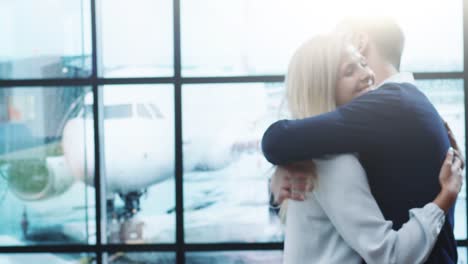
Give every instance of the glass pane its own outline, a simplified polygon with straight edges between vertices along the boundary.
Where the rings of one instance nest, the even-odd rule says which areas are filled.
[[[88,77],[91,72],[91,45],[90,0],[75,0],[71,1],[51,0],[40,1],[28,0],[17,0],[13,1],[0,1],[0,34],[3,40],[0,44],[0,79],[60,78],[73,78]]]
[[[104,118],[104,142],[107,191],[107,230],[109,243],[152,243],[175,242],[175,183],[174,179],[175,167],[174,97],[173,85],[119,85],[119,86],[103,86]],[[92,138],[93,130],[86,133]]]
[[[43,253],[23,253],[21,254],[0,254],[0,263],[5,264],[33,263],[61,264],[66,264],[87,263],[92,264],[96,263],[95,255],[90,253],[72,254],[65,254]]]
[[[403,69],[415,71],[458,71],[463,69],[462,22],[462,1],[429,0],[424,2],[399,0],[393,1],[379,1],[359,0],[355,1],[339,0],[318,1],[298,0],[281,0],[277,1],[259,0],[254,1],[244,0],[229,0],[225,1],[209,0],[192,1],[181,0],[182,75],[187,76],[215,76],[240,75],[284,74],[293,51],[303,42],[318,33],[332,29],[341,18],[351,15],[356,16],[368,16],[375,13],[392,16],[400,23],[406,35],[406,49],[403,60]],[[414,13],[418,13],[418,19],[414,19]],[[438,43],[432,46],[428,43]]]
[[[157,252],[115,252],[117,253],[104,254],[104,259],[103,263],[116,264],[172,264],[176,263],[176,257],[175,253]]]
[[[467,260],[467,248],[463,247],[458,247],[458,264],[466,264],[468,263]]]
[[[99,0],[100,8],[100,30],[101,34],[99,36],[101,56],[100,61],[100,75],[107,77],[142,77],[169,76],[173,75],[173,10],[172,1],[158,0],[138,0],[134,1],[118,0]]]
[[[419,87],[427,96],[439,112],[442,117],[449,125],[454,134],[459,146],[466,157],[465,144],[465,120],[464,93],[463,80],[418,80]],[[466,179],[456,202],[455,219],[455,230],[454,230],[456,239],[467,239],[466,220]]]
[[[85,152],[70,152],[69,146],[83,142],[84,138],[74,137],[69,133],[78,116],[83,114],[81,107],[90,88],[84,87],[46,87],[28,87],[26,88],[12,88],[0,89],[0,158],[0,210],[2,214],[0,221],[0,245],[21,245],[59,243],[95,243],[94,225],[95,221],[94,190],[79,180],[76,167],[70,166],[71,162],[81,163],[81,167],[86,166],[84,160]],[[74,132],[84,132],[84,127],[75,127]]]
[[[278,107],[283,96],[282,84],[222,84],[188,85],[183,87],[183,139],[185,238],[187,242],[207,242],[211,243],[225,241],[247,242],[282,241],[282,232],[276,216],[270,213],[268,203],[268,180],[272,172],[272,166],[264,159],[259,146],[260,139],[269,124],[278,118]]]
[[[211,252],[202,252],[186,253],[186,264],[215,264],[219,263],[228,264],[248,264],[252,263],[259,264],[278,264],[282,263],[282,251],[269,250],[271,251],[237,251]]]
[[[445,72],[454,71],[463,71],[463,9],[461,0],[446,1],[442,0],[433,0],[421,2],[415,1],[402,1],[400,7],[403,12],[399,12],[398,19],[404,30],[405,36],[405,48],[402,60],[401,70],[405,71],[422,72],[434,72],[441,71]],[[418,19],[413,18],[416,11],[418,14]]]

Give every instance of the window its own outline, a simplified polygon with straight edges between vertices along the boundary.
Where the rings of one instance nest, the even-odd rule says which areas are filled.
[[[5,41],[0,44],[0,79],[35,79],[58,78],[85,78],[91,76],[91,44],[90,1],[75,0],[71,1],[47,0],[40,3],[28,0],[20,0],[18,1],[3,1],[0,5],[0,29],[0,33]]]
[[[166,84],[157,85],[125,85],[121,86],[107,85],[99,88],[103,90],[104,114],[103,128],[104,136],[104,142],[106,195],[107,243],[118,244],[134,244],[175,243],[175,190],[174,117],[170,115],[163,119],[153,119],[145,107],[147,103],[156,104],[167,112],[173,112],[173,86]],[[147,115],[142,117],[141,112]]]
[[[0,147],[0,180],[2,187],[0,195],[0,205],[3,213],[0,229],[0,245],[5,246],[15,245],[48,244],[94,244],[95,240],[93,223],[95,219],[94,204],[94,189],[76,179],[88,177],[92,172],[84,169],[89,165],[84,158],[92,149],[84,147],[76,147],[77,145],[86,146],[85,141],[94,142],[93,137],[83,137],[86,131],[92,129],[91,125],[87,125],[74,118],[70,118],[64,114],[66,109],[78,98],[90,90],[90,87],[22,87],[6,89],[10,98],[23,103],[22,97],[32,97],[38,102],[34,109],[18,106],[19,114],[28,116],[28,111],[35,112],[35,118],[31,120],[5,122],[0,125],[0,132],[2,140]],[[68,166],[71,162],[75,166]]]
[[[172,1],[156,0],[139,0],[131,2],[120,0],[99,0],[98,4],[101,11],[99,15],[100,28],[99,43],[102,52],[100,55],[100,75],[104,77],[138,77],[173,76],[173,50]]]
[[[423,91],[434,105],[444,120],[448,123],[456,138],[463,154],[465,151],[465,119],[464,92],[464,81],[460,79],[449,79],[443,80],[437,79],[435,80],[424,80],[418,81],[419,88]],[[466,215],[467,217],[466,206],[466,183],[465,181],[457,201],[455,211],[455,237],[463,240],[467,238],[467,234],[466,230],[467,224]]]
[[[332,29],[339,17],[365,15],[375,11],[378,15],[386,11],[396,18],[407,36],[401,69],[419,72],[443,72],[463,70],[462,11],[462,0],[448,1],[439,0],[424,1],[424,6],[417,2],[395,1],[364,1],[360,0],[351,2],[336,0],[323,1],[283,0],[274,1],[262,0],[253,1],[247,0],[230,0],[226,1],[206,0],[197,1],[181,0],[182,76],[235,76],[284,74],[293,51],[311,36]],[[414,18],[415,9],[420,15],[418,19]],[[338,10],[335,6],[344,6]]]
[[[277,119],[278,112],[273,110],[279,108],[278,101],[279,94],[271,92],[282,88],[280,84],[273,85],[262,83],[251,83],[235,84],[223,83],[221,84],[205,84],[182,86],[183,141],[184,173],[184,197],[185,241],[193,243],[235,242],[265,242],[282,241],[283,234],[275,216],[270,213],[268,202],[268,179],[271,173],[272,167],[262,156],[260,148],[260,140],[263,133],[271,122]]]
[[[36,262],[55,263],[281,263],[284,236],[278,217],[268,208],[268,181],[273,167],[261,156],[259,142],[266,127],[277,119],[286,117],[284,75],[293,52],[299,45],[312,36],[331,29],[339,19],[350,13],[357,16],[375,12],[393,16],[402,26],[407,40],[400,69],[414,72],[419,86],[451,127],[465,156],[467,75],[464,64],[466,53],[464,39],[465,1],[428,0],[423,3],[416,1],[329,0],[325,1],[290,0],[167,0],[70,0],[17,0],[0,2],[0,126],[0,263]],[[467,263],[467,189],[465,184],[455,207],[455,236],[459,243],[459,263]]]

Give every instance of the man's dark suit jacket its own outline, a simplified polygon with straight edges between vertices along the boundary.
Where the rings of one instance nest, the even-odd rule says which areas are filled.
[[[262,149],[267,160],[276,165],[284,165],[292,162],[321,157],[326,154],[349,153],[359,153],[360,160],[366,172],[372,193],[386,219],[393,221],[395,230],[399,229],[409,218],[408,209],[420,207],[434,200],[440,190],[438,175],[448,149],[450,145],[446,129],[440,116],[428,99],[414,85],[407,83],[386,83],[379,88],[359,97],[329,113],[299,120],[281,120],[271,125],[264,134],[262,141]],[[454,208],[448,214],[444,225],[427,263],[457,263],[457,249],[453,232],[454,218]]]

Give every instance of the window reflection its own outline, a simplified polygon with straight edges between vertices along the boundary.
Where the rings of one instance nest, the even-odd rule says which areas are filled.
[[[7,103],[0,104],[1,112],[6,113],[0,122],[0,206],[2,213],[0,221],[0,245],[21,245],[51,243],[94,243],[95,238],[92,232],[95,217],[94,208],[94,191],[74,177],[69,164],[69,157],[64,148],[66,144],[63,133],[65,124],[72,118],[73,108],[82,101],[83,95],[91,89],[75,87],[53,88],[30,87],[2,89],[0,93],[0,100]],[[73,142],[79,142],[83,138],[74,138]]]
[[[183,131],[185,236],[186,242],[202,242],[235,241],[244,242],[267,241],[278,241],[282,239],[282,234],[275,215],[270,215],[268,204],[268,179],[272,172],[272,167],[263,157],[259,148],[260,139],[269,124],[278,117],[278,109],[283,96],[281,84],[262,84],[223,84],[189,85],[183,87]]]

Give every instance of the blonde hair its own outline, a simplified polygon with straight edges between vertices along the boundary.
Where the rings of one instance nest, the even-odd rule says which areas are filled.
[[[287,104],[292,118],[299,119],[317,115],[331,111],[336,109],[335,92],[338,76],[338,72],[345,46],[348,42],[343,34],[323,34],[316,36],[302,44],[295,52],[290,61],[285,81]],[[281,203],[279,215],[283,223],[285,222],[287,209],[287,199]],[[309,179],[313,181],[316,179]]]

